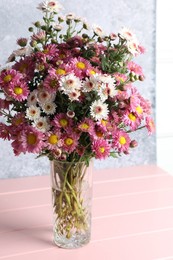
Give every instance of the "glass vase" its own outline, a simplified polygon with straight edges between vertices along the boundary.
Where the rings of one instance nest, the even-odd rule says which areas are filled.
[[[54,222],[53,227],[54,237],[54,241],[56,245],[62,248],[77,248],[89,243],[91,234],[91,216],[92,194],[92,171],[93,165],[91,161],[88,166],[85,162],[66,162],[54,160],[55,161],[51,161],[51,180],[52,190],[53,212],[53,220]]]

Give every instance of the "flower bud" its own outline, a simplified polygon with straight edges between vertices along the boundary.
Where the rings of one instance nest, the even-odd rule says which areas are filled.
[[[34,23],[35,27],[40,28],[41,26],[40,22],[38,21],[37,21]]]
[[[145,76],[144,75],[140,75],[139,78],[140,81],[144,81],[145,80]]]
[[[29,32],[33,32],[33,27],[30,27],[28,28]]]
[[[132,140],[130,143],[130,147],[133,148],[137,147],[138,145],[137,141],[136,140]]]

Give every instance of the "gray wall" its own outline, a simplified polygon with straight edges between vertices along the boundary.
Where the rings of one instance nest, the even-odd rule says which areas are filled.
[[[153,114],[155,111],[155,0],[147,0],[143,1],[139,0],[109,0],[105,1],[95,0],[71,0],[69,1],[61,1],[61,2],[65,9],[65,13],[72,12],[87,19],[90,24],[96,24],[101,26],[107,33],[112,32],[117,32],[123,26],[130,28],[134,31],[142,45],[146,47],[147,51],[146,54],[137,58],[137,62],[142,66],[147,79],[143,83],[139,84],[139,90],[146,98],[150,99],[153,105]],[[26,37],[29,35],[27,29],[31,24],[33,22],[41,18],[41,14],[36,8],[37,4],[40,3],[40,0],[0,0],[0,64],[3,65],[7,58],[16,47],[16,39],[20,37]],[[0,178],[11,178],[24,176],[41,175],[49,174],[49,163],[47,158],[37,159],[32,154],[22,155],[15,157],[10,146],[9,142],[0,140]],[[156,163],[156,147],[155,136],[148,137],[146,130],[136,133],[134,133],[139,143],[138,148],[132,150],[130,155],[122,157],[118,159],[108,159],[104,161],[95,161],[95,168],[116,167],[122,167],[131,165],[148,164]]]

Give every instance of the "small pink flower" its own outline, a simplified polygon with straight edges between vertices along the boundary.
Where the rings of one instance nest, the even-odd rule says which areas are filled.
[[[48,132],[50,133],[46,134],[45,141],[46,139],[45,143],[45,147],[50,150],[55,150],[60,147],[61,147],[63,143],[61,138],[61,134],[60,131],[57,131],[53,132]]]
[[[72,119],[67,116],[66,114],[62,113],[58,114],[54,117],[54,118],[52,122],[52,125],[56,127],[57,128],[61,128],[65,129],[69,128],[72,124]]]
[[[15,70],[13,69],[9,69],[11,70],[3,70],[0,75],[0,83],[1,87],[3,87],[8,86],[11,82],[19,80],[23,78],[23,75],[19,73]]]
[[[118,152],[128,152],[128,151],[130,144],[131,140],[128,134],[122,130],[117,130],[113,135],[113,139],[112,146],[113,148],[118,150]]]
[[[45,79],[43,83],[44,89],[47,91],[51,93],[56,93],[58,88],[59,88],[59,81],[57,76],[54,76],[48,75]]]
[[[44,134],[41,132],[37,130],[33,127],[31,126],[27,126],[29,127],[26,127],[21,131],[19,139],[18,139],[21,144],[19,148],[19,152],[22,151],[20,152],[27,153],[25,152],[34,153],[40,153],[43,148],[44,148],[44,144],[43,140],[44,138]]]
[[[137,75],[144,76],[143,74],[142,67],[135,63],[136,62],[131,61],[129,63],[128,61],[127,67],[131,73],[132,72],[133,72]]]
[[[11,97],[18,101],[21,101],[26,100],[29,94],[29,89],[27,85],[27,83],[18,81],[11,83],[9,86],[7,94]]]
[[[10,130],[9,126],[5,125],[4,123],[0,123],[0,138],[4,139],[5,140],[10,140],[11,138]]]
[[[76,76],[80,78],[81,80],[84,76],[85,78],[86,72],[91,65],[90,65],[89,61],[81,57],[77,58],[75,58],[70,60],[70,62],[69,66],[75,75]]]
[[[78,140],[80,136],[78,134],[74,133],[72,129],[70,130],[66,133],[63,136],[63,145],[62,147],[64,151],[70,153],[74,151],[78,145]]]
[[[152,118],[150,117],[146,117],[146,125],[148,132],[149,135],[153,134],[155,131],[155,124]]]
[[[85,118],[83,121],[78,124],[78,129],[82,131],[83,132],[87,132],[91,135],[93,135],[94,129],[94,124],[93,120],[89,119],[90,118]]]
[[[96,159],[103,159],[107,158],[110,154],[110,148],[111,148],[107,141],[103,139],[98,139],[94,141],[92,145],[92,151],[94,152]]]
[[[18,71],[25,76],[27,80],[29,80],[33,79],[35,67],[35,64],[32,56],[26,56],[25,58],[21,58],[18,63],[17,61],[13,66],[13,70],[14,69]]]
[[[127,80],[127,76],[124,74],[122,74],[118,72],[114,74],[114,76],[116,80],[116,84],[117,86],[123,83]]]
[[[137,113],[129,112],[131,111],[125,111],[127,112],[123,115],[122,120],[126,126],[129,126],[131,130],[135,131],[139,126],[141,122],[140,118],[137,115]]]

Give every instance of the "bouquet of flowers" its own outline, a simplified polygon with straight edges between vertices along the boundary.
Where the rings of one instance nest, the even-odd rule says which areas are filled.
[[[82,196],[82,188],[85,177],[86,167],[89,163],[91,158],[104,159],[110,156],[116,157],[129,153],[129,149],[137,146],[137,141],[130,138],[130,133],[146,127],[150,135],[154,130],[154,123],[151,117],[151,104],[139,92],[133,83],[145,79],[141,66],[135,63],[133,59],[140,54],[144,53],[144,49],[138,42],[135,35],[125,27],[117,33],[105,34],[99,26],[90,27],[85,20],[70,13],[63,17],[60,12],[63,7],[55,0],[49,0],[42,3],[37,8],[43,12],[43,20],[34,22],[33,26],[28,29],[32,34],[30,38],[21,38],[16,41],[20,48],[14,51],[8,59],[9,65],[0,72],[0,115],[7,120],[0,123],[0,137],[11,141],[15,155],[28,152],[37,154],[37,156],[47,156],[52,162],[65,162],[61,164],[56,164],[53,168],[52,186],[53,202],[55,217],[55,240],[58,245],[65,247],[76,247],[90,240],[90,210],[86,208],[91,203],[85,202],[86,198],[91,198],[91,194]],[[68,161],[76,164],[66,164]]]
[[[154,124],[151,116],[151,106],[149,101],[144,99],[133,84],[136,81],[143,81],[145,77],[141,67],[132,60],[138,55],[144,53],[144,49],[138,42],[135,36],[130,30],[123,28],[119,33],[106,35],[99,26],[94,26],[90,29],[85,20],[70,13],[64,17],[60,13],[62,6],[56,1],[48,1],[41,3],[38,7],[44,14],[42,22],[37,21],[29,30],[32,34],[30,39],[22,38],[18,39],[17,44],[21,47],[11,54],[8,60],[12,64],[0,72],[0,92],[4,94],[0,101],[0,115],[6,118],[6,123],[0,123],[0,138],[12,140],[11,144],[16,155],[27,152],[39,154],[39,156],[46,155],[50,160],[55,159],[71,161],[73,157],[77,162],[81,157],[85,160],[92,157],[104,159],[110,156],[116,156],[129,153],[129,149],[137,145],[136,140],[131,140],[130,133],[142,128],[147,128],[150,135],[154,129]]]

